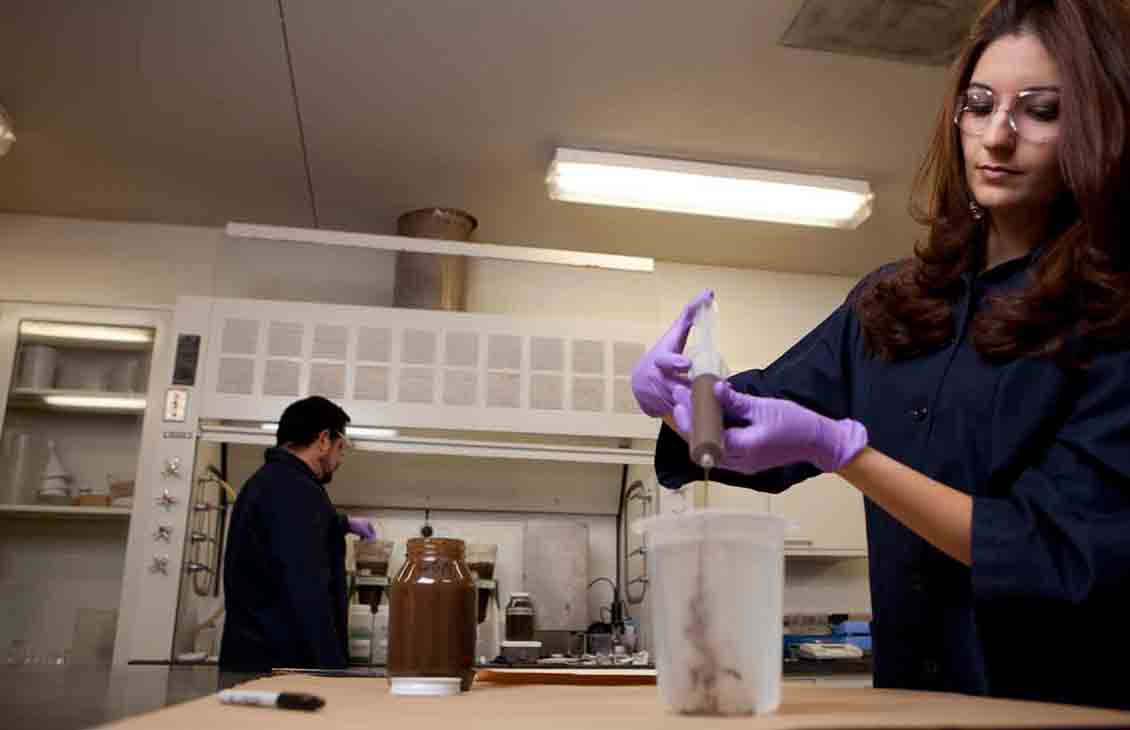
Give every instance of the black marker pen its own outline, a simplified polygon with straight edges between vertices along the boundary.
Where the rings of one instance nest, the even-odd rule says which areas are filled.
[[[227,704],[260,706],[294,710],[313,711],[323,707],[325,702],[322,698],[312,694],[284,692],[274,692],[228,689],[218,693],[220,702]]]

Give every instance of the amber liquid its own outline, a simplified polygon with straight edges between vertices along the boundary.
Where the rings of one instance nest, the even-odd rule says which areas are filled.
[[[390,621],[387,665],[389,676],[432,677],[461,677],[463,691],[469,690],[474,675],[473,663],[476,634],[476,592],[470,572],[462,562],[437,555],[413,556],[412,552],[390,589]],[[418,579],[427,573],[434,582],[423,582]]]
[[[489,580],[493,579],[494,564],[487,562],[468,563],[468,568],[482,580]],[[477,622],[481,624],[486,618],[486,614],[489,603],[491,591],[487,589],[478,589]]]
[[[723,427],[723,416],[721,407],[713,391],[714,385],[719,379],[710,373],[696,376],[692,384],[693,431],[690,435],[690,457],[693,462],[707,469],[708,475],[710,468],[718,464],[722,459]]]
[[[380,603],[383,589],[378,586],[357,586],[358,601],[370,606],[371,610],[375,613]],[[358,571],[367,571],[369,576],[386,576],[388,571],[388,561],[373,562],[358,560],[357,565]]]
[[[358,599],[360,603],[368,605],[373,613],[375,613],[380,603],[383,589],[380,587],[359,586],[357,589]]]
[[[507,614],[505,620],[505,636],[508,641],[533,641],[535,632],[535,616],[531,614]]]

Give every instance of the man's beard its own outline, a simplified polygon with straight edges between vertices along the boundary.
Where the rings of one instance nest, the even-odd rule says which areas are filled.
[[[322,485],[326,485],[332,482],[334,470],[330,469],[324,464],[322,464],[322,473],[317,482]]]

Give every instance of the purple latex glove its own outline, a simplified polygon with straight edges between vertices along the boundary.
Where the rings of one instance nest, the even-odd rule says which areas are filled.
[[[675,406],[672,390],[678,384],[690,384],[686,374],[691,364],[690,359],[682,355],[694,317],[700,307],[713,299],[714,293],[710,290],[704,290],[689,303],[664,335],[634,366],[631,379],[632,391],[642,411],[650,417],[661,417],[672,412]]]
[[[726,416],[747,425],[726,428],[724,432],[724,455],[719,467],[733,471],[751,474],[775,467],[801,462],[810,463],[825,472],[837,471],[849,462],[867,445],[868,436],[864,425],[850,419],[832,420],[786,399],[757,397],[737,392],[727,381],[715,383],[715,394]],[[693,426],[690,389],[680,385],[675,392],[677,402],[673,415],[680,430],[688,434]]]
[[[352,517],[348,517],[348,532],[359,536],[364,540],[372,540],[376,539],[376,532],[372,524],[368,520]]]

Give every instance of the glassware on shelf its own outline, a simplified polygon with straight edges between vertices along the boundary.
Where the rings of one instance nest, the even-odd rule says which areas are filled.
[[[5,433],[0,444],[0,468],[5,474],[0,480],[0,504],[34,504],[46,470],[48,457],[48,445],[46,440],[30,433],[11,431]]]
[[[21,665],[27,662],[28,656],[26,640],[20,639],[13,639],[10,643],[6,660],[8,665]]]
[[[58,360],[58,352],[54,347],[36,344],[25,344],[20,347],[15,385],[16,389],[50,389],[54,387]]]
[[[71,480],[71,476],[62,464],[58,456],[56,445],[53,440],[47,440],[47,453],[46,468],[39,486],[37,497],[40,502],[59,505],[69,505],[73,503],[72,494],[68,484]]]

